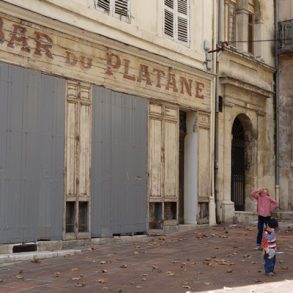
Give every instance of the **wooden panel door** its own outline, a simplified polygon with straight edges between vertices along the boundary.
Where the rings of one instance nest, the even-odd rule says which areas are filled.
[[[91,90],[90,85],[81,82],[67,81],[66,113],[66,120],[65,167],[65,198],[64,239],[86,238],[90,238],[90,206],[91,202],[90,189],[91,148],[92,103]]]
[[[149,106],[149,225],[149,229],[162,229],[164,224],[178,224],[178,177],[179,171],[178,160],[179,152],[178,148],[179,144],[178,129],[178,120],[179,111],[178,107],[164,104],[156,104],[151,102]]]

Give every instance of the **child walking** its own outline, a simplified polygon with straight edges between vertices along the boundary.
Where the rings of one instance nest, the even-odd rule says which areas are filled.
[[[276,260],[276,250],[277,246],[276,235],[276,229],[278,228],[278,224],[277,220],[273,218],[269,220],[267,225],[264,231],[263,240],[264,263],[264,269],[266,274],[271,276],[274,275],[274,271]]]
[[[264,226],[268,224],[268,222],[271,218],[271,214],[273,210],[277,207],[277,202],[270,196],[267,188],[260,188],[251,192],[251,196],[255,199],[257,200],[257,204],[258,224],[258,229],[256,243],[256,250],[261,250],[262,237],[263,233]]]

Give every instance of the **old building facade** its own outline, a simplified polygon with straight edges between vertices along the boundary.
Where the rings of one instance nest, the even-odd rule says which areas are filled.
[[[216,127],[216,190],[217,212],[218,222],[231,222],[237,220],[243,221],[248,220],[247,216],[251,214],[255,215],[255,203],[249,196],[252,189],[261,186],[265,186],[269,188],[271,194],[275,197],[274,122],[274,57],[273,52],[274,40],[274,1],[228,0],[219,2],[219,45],[217,50],[218,76]]]
[[[215,223],[215,204],[213,183],[214,113],[215,79],[213,59],[208,58],[207,53],[214,45],[216,28],[215,13],[217,9],[216,1],[180,1],[81,0],[15,1],[6,0],[0,2],[1,118],[1,148],[0,243],[22,243],[46,240],[72,240],[165,231],[176,227],[180,224]]]
[[[39,1],[6,0],[0,2],[0,117],[1,121],[0,178],[0,244],[40,242],[44,240],[70,240],[164,232],[176,229],[181,225],[214,224],[218,222],[247,221],[250,214],[255,217],[255,203],[248,196],[254,187],[266,186],[284,209],[291,209],[292,179],[292,162],[287,160],[292,155],[290,119],[290,80],[285,78],[280,84],[280,128],[287,127],[285,132],[278,132],[276,122],[275,54],[276,0],[152,0],[144,1],[122,0],[51,0]],[[281,69],[289,70],[290,52],[283,52],[280,56]],[[276,133],[280,133],[280,157],[277,147]],[[279,159],[281,168],[277,168]]]
[[[277,31],[278,35],[277,39],[281,39],[276,48],[278,69],[277,72],[277,80],[278,84],[277,91],[278,105],[277,121],[276,119],[278,133],[277,137],[278,141],[278,150],[279,154],[278,159],[278,164],[279,168],[277,174],[280,187],[280,205],[282,209],[292,212],[293,204],[293,140],[292,131],[293,127],[292,120],[293,111],[292,96],[292,84],[291,79],[293,67],[293,58],[292,60],[293,44],[292,40],[293,32],[293,1],[288,1],[280,0],[277,7],[278,29]]]

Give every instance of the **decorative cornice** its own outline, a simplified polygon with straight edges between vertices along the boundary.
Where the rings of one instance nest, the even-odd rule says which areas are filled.
[[[224,85],[229,85],[233,86],[238,87],[247,91],[252,92],[258,94],[267,98],[272,98],[274,94],[274,92],[249,83],[242,80],[237,79],[232,77],[225,76],[221,76],[220,79],[221,84]]]

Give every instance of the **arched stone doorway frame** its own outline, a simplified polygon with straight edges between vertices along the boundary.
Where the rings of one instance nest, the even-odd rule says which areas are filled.
[[[244,198],[245,206],[244,211],[252,211],[255,209],[253,201],[250,199],[249,195],[251,191],[255,185],[255,180],[257,172],[257,129],[253,125],[253,119],[246,113],[239,112],[233,117],[231,125],[231,150],[232,148],[232,128],[235,121],[238,118],[243,128],[244,132],[244,163],[245,173],[244,192],[245,200]],[[232,165],[232,153],[231,155],[231,167]],[[232,182],[232,173],[230,179]]]

